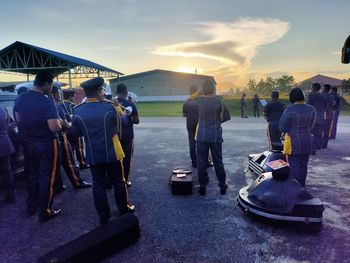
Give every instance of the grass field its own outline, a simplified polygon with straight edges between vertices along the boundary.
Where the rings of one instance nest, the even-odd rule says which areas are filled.
[[[178,117],[182,116],[182,108],[183,102],[138,102],[137,105],[138,110],[141,117],[164,117],[168,116],[174,117]],[[240,99],[236,97],[224,97],[224,103],[228,108],[230,112],[231,116],[240,116]],[[350,106],[348,102],[343,99],[342,102],[342,108],[341,115],[345,115],[350,116]],[[247,112],[248,116],[253,116],[253,109],[251,101],[251,97],[246,100],[247,108]],[[288,98],[282,98],[281,102],[285,104],[289,104]],[[262,107],[260,107],[260,114],[262,111]]]

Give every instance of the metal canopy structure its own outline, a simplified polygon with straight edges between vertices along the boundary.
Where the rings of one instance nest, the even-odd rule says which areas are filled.
[[[51,72],[55,77],[66,78],[68,79],[71,86],[71,79],[86,78],[90,78],[98,76],[110,78],[111,77],[118,77],[124,73],[122,73],[87,60],[54,51],[28,44],[17,41],[1,50],[0,51],[0,71],[27,74],[27,78],[29,79],[29,75],[33,75],[42,69]]]

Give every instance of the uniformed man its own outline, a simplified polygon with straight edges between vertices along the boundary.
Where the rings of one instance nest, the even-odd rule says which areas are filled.
[[[117,112],[113,104],[99,100],[102,96],[102,86],[104,82],[103,78],[98,77],[81,83],[81,86],[84,90],[87,98],[86,102],[75,107],[73,113],[73,126],[72,124],[73,133],[78,136],[83,136],[86,143],[86,159],[88,164],[90,164],[90,168],[93,180],[93,192],[95,207],[100,217],[101,223],[106,223],[110,216],[110,210],[107,198],[106,189],[107,178],[112,181],[114,189],[116,203],[121,214],[133,211],[134,207],[128,204],[128,200],[126,184],[123,173],[123,158],[125,156],[120,143],[121,127],[122,117]]]
[[[332,87],[331,90],[331,94],[333,97],[334,104],[333,109],[333,119],[331,127],[330,139],[334,139],[336,138],[337,128],[338,119],[340,111],[340,98],[338,94],[337,93],[337,87]]]
[[[62,130],[58,131],[59,139],[59,149],[58,168],[55,185],[55,189],[59,191],[65,188],[63,182],[60,170],[62,164],[65,172],[67,175],[69,180],[74,188],[78,189],[79,188],[88,188],[92,186],[91,184],[86,182],[80,177],[80,173],[78,168],[76,167],[71,147],[67,137],[67,133],[71,127],[71,123],[68,122],[67,117],[64,111],[65,107],[61,101],[61,95],[59,87],[54,86],[52,90],[52,95],[55,102],[58,110],[59,116],[63,121]]]
[[[38,210],[39,214],[39,221],[44,222],[57,216],[60,214],[60,209],[52,209],[53,195],[54,195],[53,186],[55,178],[58,152],[57,137],[57,133],[61,128],[62,120],[59,119],[56,106],[52,100],[47,97],[51,92],[53,81],[53,75],[47,72],[39,72],[35,77],[33,89],[27,92],[22,93],[16,100],[15,106],[16,110],[16,119],[23,131],[23,136],[29,154],[27,157],[30,164],[28,178],[28,198],[27,207],[29,215],[34,215]]]
[[[139,118],[137,109],[135,104],[131,101],[127,100],[128,92],[127,88],[125,84],[122,83],[117,86],[117,100],[125,109],[129,107],[131,108],[131,112],[128,112],[126,116],[128,118],[128,122],[122,127],[122,132],[121,143],[125,154],[125,158],[123,160],[124,172],[124,176],[128,187],[132,186],[131,185],[131,181],[129,179],[130,169],[134,148],[134,142],[133,144],[134,135],[133,124],[139,124]]]
[[[275,149],[275,147],[277,147],[282,144],[281,139],[281,132],[279,129],[279,122],[285,108],[285,105],[280,102],[279,99],[279,92],[277,91],[272,91],[271,96],[271,100],[264,108],[264,115],[266,119],[268,124],[267,129],[267,135],[269,143],[270,150]]]
[[[316,114],[316,119],[314,127],[312,131],[313,141],[313,147],[312,154],[315,154],[315,152],[318,148],[318,150],[322,148],[322,134],[323,130],[324,114],[326,103],[324,96],[319,92],[322,86],[318,83],[313,83],[312,86],[312,90],[308,97],[307,104],[311,105],[315,108]]]
[[[331,129],[331,125],[333,117],[333,108],[334,104],[333,97],[329,92],[330,92],[331,87],[328,83],[323,86],[322,96],[323,95],[326,101],[326,106],[324,116],[324,122],[322,138],[322,148],[327,148],[328,146],[328,142],[330,134]]]
[[[196,130],[198,123],[198,115],[199,107],[193,96],[194,94],[198,92],[198,90],[197,86],[193,85],[192,85],[189,90],[190,96],[185,102],[183,105],[183,116],[186,117],[186,126],[188,134],[189,145],[191,162],[193,167],[197,168],[197,162],[196,145],[195,136]]]
[[[257,94],[255,94],[253,99],[252,100],[253,109],[254,117],[260,117],[259,108],[259,102],[260,102],[259,98]]]
[[[67,131],[67,137],[71,145],[71,146],[73,153],[73,157],[75,153],[75,155],[77,160],[79,164],[79,169],[84,169],[88,168],[88,167],[86,163],[84,152],[84,142],[82,137],[76,137],[71,134]],[[66,90],[62,91],[63,95],[63,99],[62,104],[60,104],[64,111],[66,116],[66,121],[71,122],[72,121],[72,117],[73,109],[75,105],[74,100],[74,94],[75,94],[74,90]]]
[[[3,179],[6,193],[5,198],[2,200],[6,203],[15,203],[15,189],[14,178],[11,167],[11,154],[15,153],[14,147],[8,135],[8,127],[10,118],[6,109],[0,106],[0,150],[1,148],[0,155],[0,175]]]
[[[294,178],[304,187],[307,174],[307,167],[310,153],[312,152],[312,144],[311,131],[313,128],[316,118],[316,112],[314,107],[304,103],[304,96],[303,91],[299,88],[293,88],[290,92],[289,99],[292,105],[287,106],[280,120],[280,130],[285,133],[284,152],[285,155],[290,167],[290,175]]]
[[[198,114],[199,109],[199,105],[198,105],[196,100],[200,95],[200,94],[197,87],[198,86],[192,85],[189,90],[190,96],[185,102],[183,105],[183,116],[186,117],[186,126],[188,133],[189,146],[190,150],[190,155],[192,166],[192,167],[197,168],[196,140],[195,136],[199,118],[199,112]],[[212,167],[213,163],[209,157],[208,160],[207,167]]]
[[[203,83],[202,88],[203,96],[199,97],[196,101],[199,107],[199,120],[196,138],[197,155],[198,175],[198,180],[200,185],[199,192],[202,196],[206,194],[206,186],[209,181],[207,170],[209,148],[212,156],[216,174],[219,184],[221,194],[224,195],[228,186],[226,179],[226,175],[222,158],[222,144],[223,140],[221,123],[228,121],[231,117],[226,107],[223,103],[220,97],[214,95],[215,89],[214,82],[208,80]]]
[[[242,94],[240,101],[241,119],[242,118],[248,118],[246,111],[246,104],[245,100],[246,94]]]

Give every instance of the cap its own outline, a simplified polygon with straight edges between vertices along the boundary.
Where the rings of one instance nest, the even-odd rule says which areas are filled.
[[[97,90],[102,87],[103,83],[104,83],[104,79],[101,77],[98,77],[91,79],[84,82],[79,85],[86,91],[90,91]]]

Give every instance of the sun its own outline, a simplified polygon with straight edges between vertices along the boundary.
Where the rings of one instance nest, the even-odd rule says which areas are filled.
[[[184,67],[180,67],[175,70],[178,72],[180,72],[194,74],[202,74],[203,72],[203,70],[201,68],[197,67],[190,67],[182,66]]]

